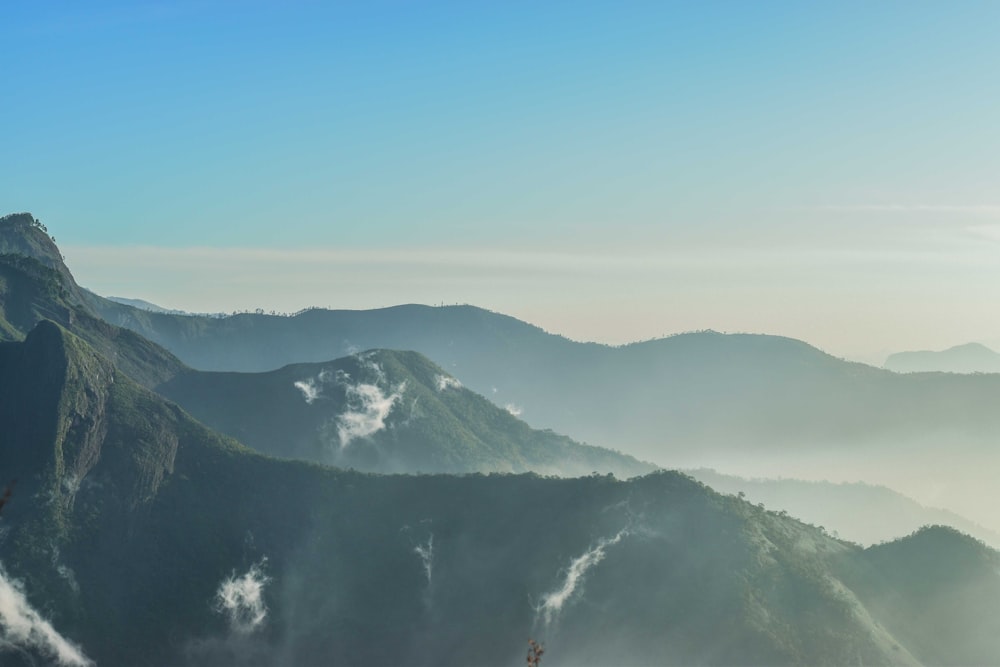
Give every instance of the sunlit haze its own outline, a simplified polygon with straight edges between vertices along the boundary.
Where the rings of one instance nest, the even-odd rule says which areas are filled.
[[[575,339],[620,343],[696,329],[776,333],[803,339],[834,354],[879,363],[889,351],[1000,339],[999,192],[997,5],[989,3],[522,3],[87,3],[7,4],[0,11],[0,29],[5,49],[4,160],[0,168],[0,210],[30,210],[51,228],[80,283],[102,294],[141,298],[188,311],[297,310],[305,307],[368,308],[404,303],[469,303],[510,314]]]

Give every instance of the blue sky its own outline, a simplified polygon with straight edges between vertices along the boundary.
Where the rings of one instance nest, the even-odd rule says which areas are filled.
[[[99,292],[136,296],[195,311],[244,308],[371,307],[403,302],[469,302],[513,314],[574,338],[621,342],[698,328],[780,333],[805,339],[838,354],[874,359],[884,351],[1000,338],[1000,259],[1000,88],[999,3],[985,2],[493,2],[250,2],[11,2],[0,5],[2,155],[0,162],[0,211],[33,211],[56,236],[79,280]]]

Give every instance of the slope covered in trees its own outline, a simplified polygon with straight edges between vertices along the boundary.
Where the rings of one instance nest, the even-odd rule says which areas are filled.
[[[548,664],[817,664],[937,662],[988,663],[1000,658],[1000,634],[994,631],[1000,597],[983,580],[987,571],[995,578],[998,554],[956,533],[940,531],[867,551],[733,497],[724,497],[679,473],[658,473],[625,482],[605,476],[553,480],[535,475],[379,476],[266,458],[212,432],[118,372],[85,343],[55,324],[41,323],[24,342],[0,344],[0,433],[0,468],[19,478],[4,512],[3,580],[19,580],[27,602],[63,641],[100,664],[514,664],[522,661],[526,636],[544,639]],[[58,655],[44,641],[3,657]],[[915,603],[920,605],[920,637],[910,624]]]
[[[532,472],[573,476],[611,472],[623,478],[652,471],[656,467],[606,449],[581,445],[550,431],[536,431],[515,416],[468,389],[428,359],[417,353],[374,350],[321,364],[297,364],[265,374],[186,371],[159,387],[156,391],[177,402],[199,420],[264,453],[375,472]]]

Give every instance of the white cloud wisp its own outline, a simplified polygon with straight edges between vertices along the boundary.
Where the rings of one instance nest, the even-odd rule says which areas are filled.
[[[386,428],[386,419],[394,406],[402,397],[405,387],[405,382],[388,395],[375,384],[360,383],[356,385],[347,385],[346,390],[348,409],[337,418],[337,428],[341,448],[345,448],[355,439],[368,437]]]
[[[463,386],[461,382],[456,378],[440,374],[436,376],[436,386],[438,391],[441,392],[451,388],[457,389]]]
[[[627,529],[623,529],[613,537],[600,540],[597,544],[572,561],[566,571],[562,586],[544,595],[541,602],[536,609],[536,619],[541,618],[546,626],[550,625],[558,616],[566,604],[579,589],[587,572],[605,558],[607,547],[617,544],[628,534]]]
[[[271,579],[262,571],[268,559],[263,558],[260,562],[252,565],[246,573],[239,577],[233,575],[222,581],[215,595],[215,610],[225,615],[234,634],[242,636],[250,635],[265,623],[267,616],[267,608],[263,598],[263,591]]]
[[[84,655],[81,648],[60,635],[28,602],[21,583],[11,579],[0,565],[0,653],[10,650],[37,652],[53,660],[56,665],[76,667],[86,667],[95,664]]]

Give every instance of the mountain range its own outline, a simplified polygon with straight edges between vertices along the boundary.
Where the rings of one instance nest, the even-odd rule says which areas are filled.
[[[470,390],[425,357],[415,352],[373,350],[326,363],[296,364],[268,373],[229,373],[186,370],[156,388],[159,393],[176,402],[208,426],[232,436],[263,453],[374,472],[533,472],[574,476],[598,471],[628,477],[653,471],[657,467],[607,449],[579,444],[551,431],[539,431]]]
[[[970,386],[989,391],[989,377],[898,375],[841,362],[788,338],[698,334],[620,348],[573,343],[484,310],[410,307],[360,314],[361,318],[403,317],[394,336],[420,338],[468,356],[427,358],[419,350],[357,349],[250,372],[195,370],[156,342],[107,321],[109,302],[77,286],[44,228],[29,215],[0,218],[0,516],[0,654],[5,664],[130,665],[523,664],[528,636],[544,641],[546,665],[669,664],[992,664],[1000,660],[1000,553],[950,527],[925,527],[904,538],[865,548],[737,495],[722,495],[680,472],[659,471],[624,454],[581,444],[517,420],[506,384],[477,395],[464,375],[476,349],[501,355],[478,369],[508,364],[511,378],[543,359],[534,344],[544,339],[569,376],[548,379],[581,396],[605,392],[590,420],[666,412],[674,424],[711,414],[725,426],[759,422],[717,412],[756,392],[787,408],[815,386],[856,390],[880,406],[899,404],[908,415],[936,395],[956,414]],[[643,412],[626,412],[619,394],[634,395],[607,377],[654,377],[662,387]],[[228,317],[231,349],[240,350],[264,318]],[[144,313],[191,333],[216,331],[211,318]],[[443,322],[441,315],[482,323],[483,347]],[[296,340],[264,337],[283,355],[294,355]],[[829,410],[858,405],[858,396],[833,396]],[[755,455],[755,439],[727,443]],[[694,396],[716,398],[710,406],[696,406]],[[831,375],[855,381],[825,385]],[[961,406],[975,416],[980,404]],[[786,442],[775,450],[795,454]]]
[[[884,364],[885,368],[901,373],[924,372],[973,373],[1000,373],[1000,354],[986,346],[979,343],[968,343],[939,351],[911,351],[895,353],[888,356]]]
[[[746,477],[777,476],[855,481],[861,479],[898,490],[926,505],[949,508],[997,532],[1000,528],[993,509],[1000,500],[990,471],[1000,464],[1000,452],[992,445],[1000,425],[1000,375],[904,374],[838,359],[805,343],[780,336],[696,332],[617,347],[568,340],[511,317],[469,306],[436,307],[409,305],[366,311],[307,310],[292,317],[246,313],[225,317],[164,314],[146,311],[84,293],[81,297],[95,318],[130,330],[168,350],[186,364],[205,372],[269,372],[296,363],[324,363],[367,349],[412,350],[426,356],[451,377],[537,428],[550,429],[581,442],[612,449],[662,467],[711,468]],[[146,386],[157,386],[171,377],[174,371],[146,380]],[[52,264],[59,264],[58,252],[38,245]]]
[[[1,612],[13,663],[173,665],[374,664],[513,664],[522,660],[527,636],[544,640],[547,664],[894,664],[991,662],[1000,652],[1000,555],[951,529],[927,528],[906,539],[865,550],[734,497],[721,496],[680,473],[661,472],[623,482],[602,474],[568,480],[526,475],[374,475],[264,457],[200,425],[175,406],[136,384],[82,340],[52,322],[42,322],[23,341],[0,344],[0,430],[5,436],[0,468],[18,480],[4,508],[1,590],[18,593],[16,610]],[[15,635],[14,619],[31,628]]]
[[[1000,525],[993,508],[1000,501],[991,472],[1000,462],[1000,453],[992,444],[1000,419],[992,404],[1000,397],[1000,375],[900,374],[834,358],[802,342],[776,336],[693,333],[619,347],[568,341],[510,317],[471,307],[402,306],[370,311],[310,310],[291,317],[247,313],[228,317],[171,315],[140,310],[105,299],[77,286],[55,245],[28,213],[5,217],[0,227],[0,252],[32,253],[39,274],[49,271],[51,295],[31,301],[29,294],[42,288],[23,276],[7,306],[9,337],[22,336],[45,312],[69,327],[149,388],[165,387],[186,365],[146,337],[162,344],[202,371],[267,372],[295,363],[324,363],[364,349],[414,350],[429,357],[448,376],[533,425],[665,467],[710,468],[745,477],[786,477],[871,482],[902,492],[925,506],[946,508],[999,533]],[[316,441],[331,442],[331,404],[324,399],[310,411],[311,417],[327,416],[307,431],[289,424],[292,442],[266,445],[264,451],[288,452],[297,447],[308,460],[329,462],[334,448],[323,449]],[[225,425],[225,415],[212,416],[175,392],[171,396],[215,426],[245,439],[253,438]],[[617,469],[585,462],[569,468],[632,474],[634,462]],[[9,261],[23,267],[30,262],[24,254],[8,254]],[[433,467],[421,459],[418,470],[456,470]],[[268,404],[258,406],[265,431]],[[268,382],[241,375],[239,382]],[[287,423],[286,416],[274,414],[274,423]],[[352,464],[367,468],[352,452]],[[109,326],[109,319],[133,330]],[[505,424],[500,413],[491,423]],[[325,423],[326,435],[315,435]]]
[[[752,503],[759,503],[774,511],[784,512],[807,523],[824,527],[837,537],[866,546],[888,542],[910,534],[927,525],[946,525],[957,529],[982,541],[994,549],[1000,549],[1000,535],[951,511],[925,506],[904,495],[886,487],[859,482],[843,483],[789,479],[746,478],[722,474],[710,469],[696,469],[682,471],[719,492],[738,495]]]
[[[32,257],[18,253],[0,253],[0,331],[16,341],[45,317],[60,324],[93,346],[136,381],[175,400],[206,423],[265,453],[380,472],[455,472],[534,471],[549,474],[588,474],[597,470],[627,477],[652,471],[657,467],[606,449],[583,445],[549,431],[538,431],[469,390],[419,354],[377,351],[326,364],[299,365],[271,373],[208,373],[191,370],[167,351],[126,329],[111,325],[94,315],[94,305],[105,301],[77,286],[56,247],[29,215],[0,220],[0,251],[32,252]]]

